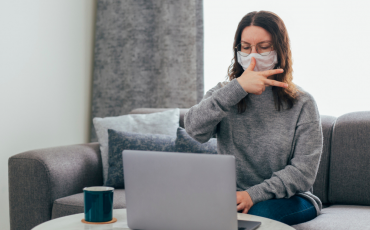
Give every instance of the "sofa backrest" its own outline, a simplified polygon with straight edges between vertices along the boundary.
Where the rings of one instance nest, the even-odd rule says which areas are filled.
[[[332,132],[336,117],[331,116],[321,115],[321,121],[323,136],[323,149],[315,182],[313,186],[313,194],[319,197],[323,204],[329,204],[328,198],[329,176],[329,166],[330,160],[331,144]]]
[[[329,171],[330,172],[328,198],[331,204],[370,205],[370,121],[370,111],[363,111],[345,114],[337,118],[333,130],[331,145],[331,153]]]
[[[323,134],[323,150],[317,174],[316,180],[313,186],[313,193],[320,198],[323,204],[351,204],[370,205],[370,145],[370,111],[349,113],[336,118],[332,116],[321,115],[321,122]],[[144,114],[163,111],[169,108],[139,108],[131,111],[130,114]],[[184,128],[184,116],[189,108],[180,109],[180,126]]]

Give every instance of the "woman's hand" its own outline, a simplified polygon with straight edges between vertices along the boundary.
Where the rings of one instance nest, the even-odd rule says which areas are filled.
[[[236,191],[237,205],[237,211],[243,210],[242,213],[247,214],[249,210],[253,205],[253,202],[248,192],[244,191],[238,191],[237,193]]]
[[[269,79],[267,78],[270,76],[284,72],[283,71],[283,69],[277,69],[262,71],[253,71],[254,68],[256,64],[256,60],[252,56],[251,63],[241,76],[237,78],[237,80],[244,90],[248,93],[257,94],[255,95],[260,95],[265,91],[265,87],[271,86],[275,86],[287,88],[289,86],[285,83]]]

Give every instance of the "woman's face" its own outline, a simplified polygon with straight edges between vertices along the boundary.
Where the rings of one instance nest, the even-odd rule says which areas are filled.
[[[255,45],[259,44],[259,46],[262,52],[264,47],[267,47],[265,42],[269,42],[272,46],[272,41],[271,34],[261,27],[250,25],[252,26],[245,27],[242,32],[241,37],[241,43],[244,44],[251,45],[251,53],[257,53],[256,47]]]

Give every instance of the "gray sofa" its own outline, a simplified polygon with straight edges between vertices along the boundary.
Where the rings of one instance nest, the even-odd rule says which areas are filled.
[[[39,224],[52,219],[64,216],[84,212],[82,188],[89,186],[98,186],[103,184],[102,171],[102,164],[98,142],[92,143],[33,150],[21,153],[10,157],[8,162],[9,168],[9,193],[10,225],[12,230],[28,230]],[[293,226],[297,229],[370,229],[370,111],[347,113],[337,118],[323,115],[321,117],[324,138],[324,146],[318,173],[314,186],[314,194],[318,196],[325,205],[321,215],[311,221]],[[114,199],[114,208],[125,208],[125,189],[116,189]],[[132,110],[130,114],[149,113],[161,111],[166,109],[143,109]],[[180,109],[180,126],[184,128],[183,117],[188,109]]]

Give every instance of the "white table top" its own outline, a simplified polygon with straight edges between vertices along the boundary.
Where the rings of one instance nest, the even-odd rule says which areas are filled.
[[[63,217],[51,220],[43,223],[39,225],[31,230],[66,230],[64,229],[73,230],[130,230],[127,225],[126,214],[126,209],[113,209],[113,217],[117,218],[117,222],[110,224],[99,225],[87,224],[82,223],[81,220],[84,219],[84,213],[76,214]],[[261,226],[256,230],[265,230],[269,229],[280,230],[294,230],[294,228],[280,222],[265,218],[257,216],[247,214],[237,213],[238,220],[243,220],[258,221],[262,222]]]

